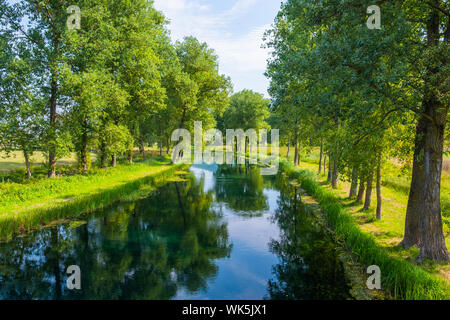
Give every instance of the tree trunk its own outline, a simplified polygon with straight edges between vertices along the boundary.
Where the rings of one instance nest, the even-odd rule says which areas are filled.
[[[298,136],[296,132],[295,143],[294,160],[294,164],[296,167],[298,160],[299,155],[298,144]]]
[[[352,179],[351,186],[349,194],[349,199],[351,199],[357,195],[358,184],[358,180],[357,167],[355,166],[353,166],[352,173]]]
[[[80,161],[80,165],[82,166],[82,172],[85,174],[89,173],[88,172],[88,166],[87,149],[87,145],[88,141],[87,134],[85,130],[83,130],[83,131],[81,139]]]
[[[369,209],[371,204],[371,200],[373,185],[373,179],[374,175],[373,170],[369,175],[367,182],[366,192],[365,201],[363,209],[365,211]]]
[[[364,196],[365,188],[365,183],[362,177],[359,180],[359,188],[357,197],[356,202],[362,202]]]
[[[102,142],[100,147],[101,157],[101,167],[106,169],[107,167],[107,155],[106,146],[105,142]]]
[[[378,157],[377,172],[376,184],[377,200],[377,205],[376,214],[377,220],[381,220],[382,218],[382,204],[381,185],[381,155],[382,157],[381,151]]]
[[[331,180],[331,184],[333,189],[335,189],[337,188],[338,178],[338,172],[337,161],[337,157],[333,157],[333,168]]]
[[[323,172],[326,173],[326,171],[327,167],[326,169],[327,156],[328,155],[324,154],[323,167]]]
[[[146,159],[145,144],[146,143],[142,141],[141,144],[142,151],[143,161],[147,160]]]
[[[32,176],[30,163],[28,151],[24,149],[23,148],[24,159],[25,157],[25,162],[26,166],[27,174],[28,179],[31,179]]]
[[[184,123],[187,109],[184,107],[182,115],[180,121],[178,129],[183,129],[184,127]],[[181,150],[177,150],[178,152],[177,156],[176,154],[175,162],[172,159],[172,163],[176,163],[179,162],[177,161],[183,157],[183,150],[179,149]],[[177,149],[176,147],[175,149]]]
[[[143,155],[144,151],[144,142],[141,138],[139,146],[139,154],[142,155]]]
[[[330,183],[332,179],[332,165],[331,167],[332,159],[331,154],[329,154],[328,159],[328,173],[327,182]]]
[[[56,141],[56,125],[57,103],[57,94],[58,88],[56,71],[52,71],[51,89],[50,106],[50,120],[51,140]],[[49,166],[48,177],[53,179],[56,175],[56,145],[52,142],[49,147],[49,159],[48,164]]]
[[[320,153],[319,163],[319,167],[318,174],[320,175],[322,171],[322,167],[323,155],[323,138],[321,138]]]
[[[287,147],[288,147],[286,156],[286,160],[289,161],[290,147],[291,141],[290,143],[290,138],[289,136],[288,141]]]
[[[331,184],[333,189],[337,188],[338,179],[339,175],[338,171],[339,155],[339,143],[338,145],[339,140],[336,140],[334,143],[333,167],[333,170],[331,180]],[[336,113],[335,118],[336,132],[339,133],[340,129],[340,122],[338,117]]]
[[[416,138],[411,186],[407,208],[405,224],[405,235],[402,243],[404,247],[408,248],[415,245],[419,246],[421,250],[420,259],[429,258],[439,261],[444,261],[449,259],[448,251],[445,245],[445,239],[443,235],[440,201],[440,187],[442,166],[442,162],[444,125],[438,126],[424,116],[419,119],[416,131]],[[437,110],[431,110],[434,108],[432,101],[425,104],[426,114],[430,114],[435,117]]]
[[[88,173],[87,156],[87,151],[84,147],[81,151],[80,156],[80,161],[81,169],[83,174],[87,174]]]
[[[112,167],[116,167],[117,163],[117,157],[116,155],[112,155],[111,164]]]
[[[405,234],[402,244],[407,248],[418,244],[420,248],[419,260],[428,258],[438,261],[448,261],[450,256],[446,247],[443,232],[440,203],[440,185],[441,179],[444,135],[448,110],[448,105],[439,101],[434,88],[436,84],[431,80],[440,72],[439,67],[430,63],[427,67],[426,77],[424,83],[424,90],[423,111],[420,115],[416,129],[415,147],[412,178],[405,223]],[[427,33],[428,47],[435,47],[439,45],[440,39],[440,20],[438,10],[433,10],[430,15],[427,27]],[[449,41],[450,31],[450,22],[446,31],[445,43]],[[435,5],[439,5],[439,1],[431,0]]]
[[[133,148],[129,149],[131,150],[128,150],[128,161],[131,165],[133,162]]]

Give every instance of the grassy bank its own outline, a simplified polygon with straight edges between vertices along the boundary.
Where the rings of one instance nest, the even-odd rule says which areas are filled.
[[[410,170],[388,161],[383,167],[382,176],[382,220],[377,220],[375,212],[377,200],[374,192],[371,207],[368,211],[363,210],[363,203],[356,202],[355,199],[348,199],[350,185],[349,181],[340,180],[337,189],[332,189],[327,182],[327,174],[315,175],[316,181],[324,188],[330,191],[339,199],[340,203],[354,218],[359,227],[365,232],[371,235],[376,241],[390,256],[406,260],[410,263],[418,266],[424,270],[443,279],[450,285],[450,263],[438,263],[428,260],[416,262],[420,252],[417,247],[406,249],[399,245],[403,238],[404,233],[406,209],[408,200],[410,180]],[[444,235],[447,247],[450,248],[450,173],[443,171],[441,182],[441,205]],[[316,173],[318,169],[318,155],[313,153],[302,159],[300,168]]]
[[[382,286],[390,291],[393,297],[397,299],[450,299],[450,286],[435,276],[420,267],[415,265],[409,261],[392,255],[381,245],[377,241],[372,234],[361,229],[355,217],[345,209],[340,200],[333,192],[322,187],[316,180],[316,176],[310,171],[294,167],[293,165],[283,160],[280,165],[281,169],[289,176],[298,180],[302,187],[318,201],[338,239],[345,241],[345,244],[363,265],[377,265],[381,268],[382,274]]]
[[[130,165],[120,165],[115,168],[99,169],[89,175],[78,175],[35,181],[27,184],[5,183],[0,184],[0,239],[10,238],[15,234],[29,231],[57,220],[77,217],[108,205],[117,200],[130,200],[144,194],[148,194],[157,182],[166,179],[181,167],[171,165],[169,160],[160,158]]]

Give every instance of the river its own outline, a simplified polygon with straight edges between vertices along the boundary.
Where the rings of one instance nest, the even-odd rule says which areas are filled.
[[[281,174],[273,177],[261,177],[258,167],[240,167],[209,165],[193,165],[189,172],[159,188],[145,199],[117,204],[89,215],[87,221],[74,221],[42,229],[0,244],[0,299],[216,299],[225,300],[282,299],[301,300],[348,299],[349,293],[342,266],[337,257],[335,244],[301,200],[300,191]],[[66,269],[72,265],[79,266],[81,273],[81,289],[68,290]]]

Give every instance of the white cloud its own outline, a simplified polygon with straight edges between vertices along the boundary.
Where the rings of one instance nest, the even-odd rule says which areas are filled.
[[[196,37],[201,41],[207,42],[209,46],[215,50],[219,57],[220,72],[230,76],[233,81],[235,92],[247,88],[263,93],[267,96],[268,81],[264,76],[268,54],[266,50],[261,48],[263,32],[270,27],[271,20],[262,25],[255,25],[247,30],[238,30],[239,23],[247,22],[252,18],[251,11],[258,5],[262,5],[266,0],[237,0],[231,8],[216,13],[211,4],[206,5],[197,0],[155,0],[155,7],[164,13],[171,22],[169,27],[171,31],[173,40],[182,40],[185,36],[192,35]]]

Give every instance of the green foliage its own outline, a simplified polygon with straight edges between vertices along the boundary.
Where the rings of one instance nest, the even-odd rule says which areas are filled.
[[[132,145],[132,137],[128,130],[125,126],[121,125],[116,125],[112,123],[107,123],[102,131],[102,135],[100,138],[102,144],[103,142],[106,146],[106,152],[107,156],[117,155],[123,153],[129,149],[130,145]]]
[[[222,123],[223,121],[223,126],[222,130],[231,129],[242,129],[244,130],[253,129],[257,130],[262,129],[268,129],[269,127],[266,121],[270,114],[269,111],[269,100],[264,98],[261,94],[248,90],[244,90],[231,96],[230,100],[230,104],[223,116]]]

